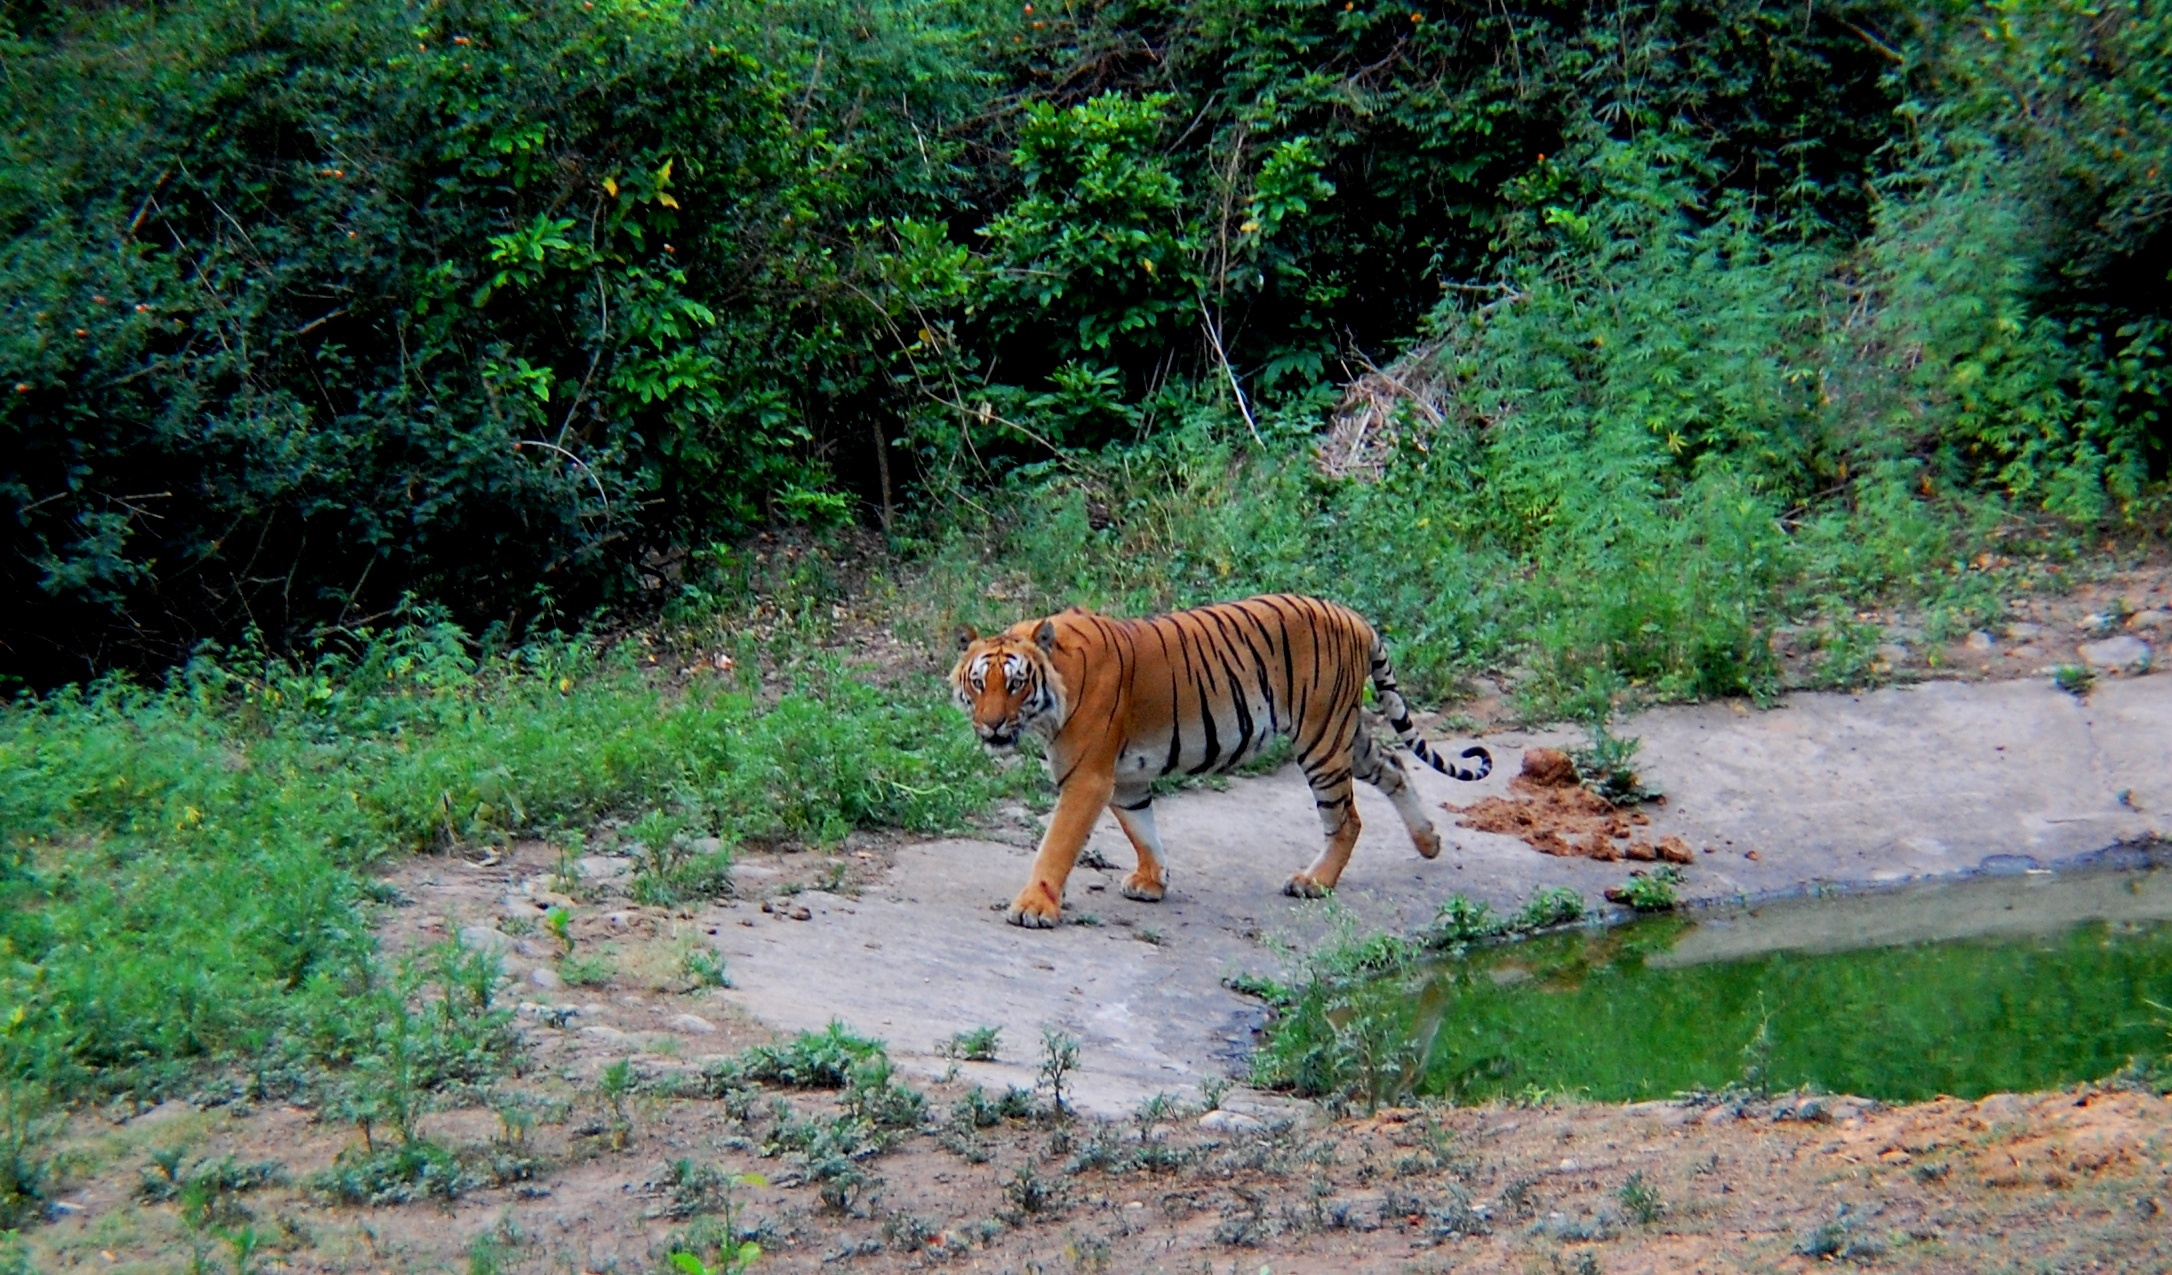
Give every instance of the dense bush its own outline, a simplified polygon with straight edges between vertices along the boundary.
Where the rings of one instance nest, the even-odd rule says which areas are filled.
[[[692,554],[763,523],[891,515],[915,490],[937,523],[992,480],[1075,477],[1231,437],[1324,556],[1262,579],[1331,579],[1329,541],[1386,543],[1400,564],[1506,562],[1538,580],[1662,576],[1675,603],[1536,608],[1569,662],[1704,691],[1754,684],[1774,589],[1861,591],[1923,574],[1968,508],[2048,509],[2091,526],[2139,516],[2166,468],[2166,15],[2157,0],[2112,5],[1644,0],[1622,5],[1115,0],[991,8],[934,0],[594,0],[579,5],[191,0],[166,6],[12,7],[0,254],[0,486],[14,503],[0,640],[31,681],[183,656],[194,640],[260,630],[274,649],[425,594],[476,629],[666,596]],[[1339,383],[1399,353],[1451,407],[1386,457],[1381,494],[1322,492],[1295,474]],[[1429,613],[1420,644],[1487,650],[1476,633],[1438,634],[1453,581],[1390,571],[1368,589]],[[1893,547],[1817,580],[1770,565],[1845,540]],[[1869,510],[1884,531],[1834,530]]]
[[[6,380],[0,484],[13,504],[0,641],[39,676],[185,654],[191,640],[257,627],[281,644],[314,625],[380,615],[406,591],[439,596],[472,623],[581,611],[625,586],[629,563],[769,520],[835,517],[825,454],[841,440],[864,456],[873,444],[860,412],[887,386],[885,265],[954,184],[950,116],[979,102],[942,5],[432,4],[206,0],[173,6],[92,8],[9,44],[3,106],[11,124],[0,170],[0,374]]]

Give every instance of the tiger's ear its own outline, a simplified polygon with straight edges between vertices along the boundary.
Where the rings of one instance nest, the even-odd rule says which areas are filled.
[[[1044,653],[1052,651],[1055,643],[1056,632],[1052,621],[1044,620],[1035,633],[1035,642]]]
[[[960,624],[954,634],[959,651],[963,651],[979,638],[973,626]]]

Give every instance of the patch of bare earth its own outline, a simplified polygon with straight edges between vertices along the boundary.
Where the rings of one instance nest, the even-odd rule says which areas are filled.
[[[623,1149],[590,1132],[577,1085],[539,1073],[529,1083],[566,1095],[575,1114],[531,1136],[541,1167],[533,1181],[474,1191],[453,1202],[364,1209],[334,1206],[288,1185],[241,1197],[266,1245],[259,1271],[658,1271],[671,1235],[703,1221],[673,1188],[669,1162],[684,1158],[765,1181],[735,1188],[738,1227],[765,1248],[758,1269],[1167,1270],[1388,1270],[1672,1272],[1817,1269],[1836,1257],[1903,1271],[2076,1270],[2163,1271],[2172,1260],[2171,1103],[2150,1094],[2089,1090],[1888,1108],[1832,1099],[1794,1119],[1796,1103],[1402,1109],[1326,1125],[1184,1115],[1148,1128],[1024,1119],[966,1133],[942,1114],[961,1086],[933,1086],[930,1127],[860,1165],[868,1181],[840,1206],[826,1204],[793,1155],[761,1155],[775,1113],[735,1120],[717,1100],[649,1096]],[[278,1160],[297,1176],[326,1166],[350,1136],[297,1108],[193,1110],[175,1102],[121,1124],[79,1120],[75,1146],[87,1167],[68,1198],[77,1211],[31,1235],[38,1270],[186,1270],[193,1243],[174,1206],[136,1201],[130,1192],[153,1149],[185,1144],[192,1154]],[[484,1140],[490,1120],[477,1111],[435,1116],[428,1132],[454,1145]],[[835,1114],[827,1094],[779,1095],[806,1116]]]
[[[1564,752],[1548,748],[1525,749],[1520,773],[1510,781],[1511,796],[1485,798],[1467,805],[1446,804],[1445,809],[1457,814],[1460,827],[1517,837],[1544,854],[1600,860],[1662,861],[1685,864],[1694,858],[1686,842],[1674,835],[1653,840],[1639,832],[1652,822],[1647,814],[1619,805],[1581,784],[1574,761]]]

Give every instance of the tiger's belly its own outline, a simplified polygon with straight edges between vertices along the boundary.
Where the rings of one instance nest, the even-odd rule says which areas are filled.
[[[1115,769],[1118,782],[1149,780],[1170,774],[1206,774],[1226,771],[1258,755],[1284,726],[1262,700],[1240,704],[1233,702],[1220,705],[1211,717],[1196,714],[1155,735],[1134,735],[1120,751]]]

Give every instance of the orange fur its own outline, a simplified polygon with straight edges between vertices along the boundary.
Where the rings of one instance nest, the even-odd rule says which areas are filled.
[[[1482,760],[1477,771],[1462,771],[1432,753],[1411,724],[1382,642],[1362,616],[1340,605],[1298,595],[1270,595],[1140,620],[1119,620],[1078,609],[1021,623],[988,638],[960,633],[961,654],[950,675],[954,693],[987,745],[1007,748],[1029,731],[1046,739],[1048,764],[1060,794],[1027,884],[1007,913],[1016,924],[1046,928],[1057,923],[1065,880],[1104,806],[1113,810],[1139,859],[1122,886],[1127,897],[1157,901],[1167,889],[1149,785],[1164,774],[1221,772],[1252,757],[1277,735],[1292,739],[1320,812],[1327,846],[1311,866],[1289,878],[1285,892],[1314,898],[1335,888],[1361,828],[1350,789],[1355,778],[1374,783],[1394,803],[1422,856],[1435,858],[1441,843],[1415,796],[1400,756],[1379,746],[1359,719],[1368,680],[1403,744],[1442,772],[1471,780],[1491,769],[1482,748],[1464,752]]]

